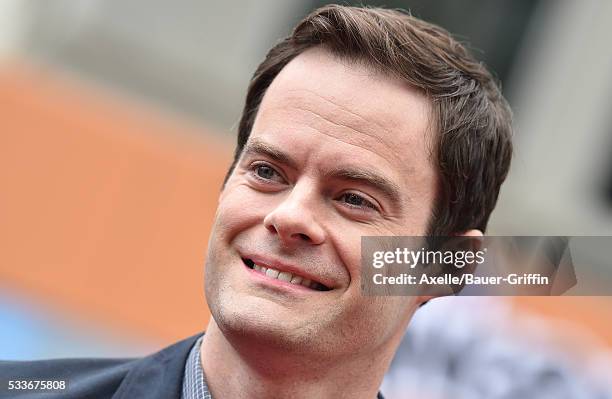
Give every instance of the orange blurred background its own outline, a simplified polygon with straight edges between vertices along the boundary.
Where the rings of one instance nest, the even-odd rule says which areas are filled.
[[[163,342],[170,342],[204,329],[209,314],[203,299],[203,267],[208,233],[216,206],[216,200],[232,149],[230,142],[203,130],[105,95],[70,80],[22,64],[6,66],[0,71],[0,101],[2,105],[2,134],[0,138],[0,221],[0,282],[44,303],[109,327],[128,331],[135,336],[144,335]]]

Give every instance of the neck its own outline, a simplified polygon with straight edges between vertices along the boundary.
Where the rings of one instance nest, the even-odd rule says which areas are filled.
[[[240,398],[273,398],[290,397],[298,399],[303,398],[355,398],[374,399],[399,341],[393,347],[381,350],[375,354],[355,355],[339,359],[318,359],[300,354],[292,355],[289,351],[271,347],[240,337],[227,339],[212,318],[202,343],[201,352],[202,364],[209,388],[215,399]]]

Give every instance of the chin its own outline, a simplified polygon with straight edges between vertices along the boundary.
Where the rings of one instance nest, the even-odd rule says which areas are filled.
[[[263,348],[280,351],[284,353],[291,352],[296,354],[303,353],[310,353],[320,345],[317,332],[313,321],[299,320],[288,320],[285,312],[279,313],[278,305],[261,298],[253,297],[247,297],[240,300],[231,300],[222,304],[224,294],[217,297],[218,303],[210,305],[211,313],[219,329],[227,339],[234,346],[238,345],[242,347]]]

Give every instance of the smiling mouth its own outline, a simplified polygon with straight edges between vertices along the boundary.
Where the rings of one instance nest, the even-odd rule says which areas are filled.
[[[253,260],[246,258],[242,258],[243,261],[247,267],[263,274],[270,278],[301,286],[318,291],[328,291],[331,289],[318,282],[296,275],[292,273],[258,265]]]

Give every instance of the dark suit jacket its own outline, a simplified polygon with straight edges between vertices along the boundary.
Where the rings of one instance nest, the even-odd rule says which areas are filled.
[[[189,352],[201,334],[198,334],[177,343],[147,357],[134,359],[65,359],[30,361],[0,361],[0,398],[35,399],[83,399],[87,398],[98,399],[136,399],[140,398],[157,399],[180,399],[185,365]],[[16,391],[7,389],[9,380],[53,380],[64,379],[68,381],[68,390],[42,394],[43,391]]]
[[[143,398],[150,399],[181,399],[181,394],[185,365],[190,351],[197,340],[203,334],[198,334],[177,343],[147,357],[136,359],[63,359],[32,361],[0,361],[0,398],[33,399],[135,399]],[[68,380],[67,390],[50,392],[36,391],[7,390],[8,380],[60,380]],[[384,399],[379,392],[377,399]]]

